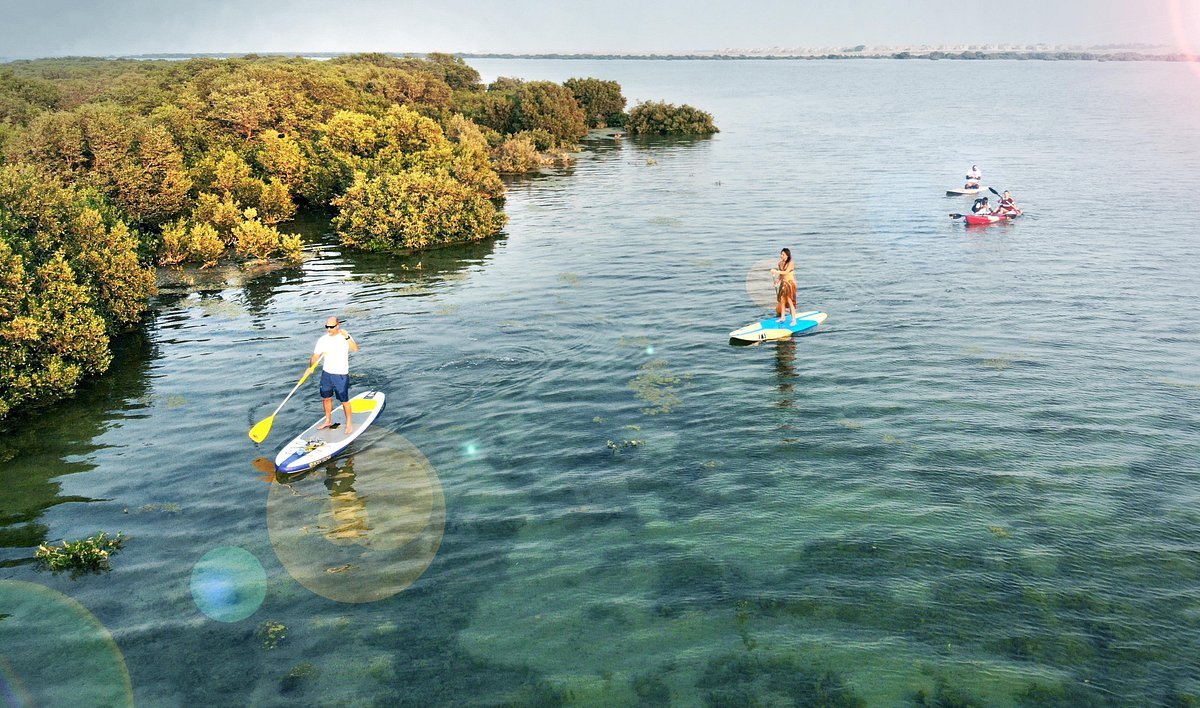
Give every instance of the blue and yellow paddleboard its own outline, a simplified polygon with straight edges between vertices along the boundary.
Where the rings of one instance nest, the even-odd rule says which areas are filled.
[[[370,391],[352,397],[350,401],[353,427],[350,434],[345,433],[345,415],[342,405],[335,400],[332,414],[333,428],[318,428],[324,421],[323,415],[306,430],[284,446],[274,459],[277,472],[289,474],[309,469],[342,453],[372,424],[385,407],[385,396],[382,392]]]
[[[775,318],[766,319],[734,331],[729,334],[731,339],[746,342],[758,342],[767,340],[782,339],[814,329],[827,319],[827,313],[816,311],[797,314],[794,326],[789,315],[782,323]]]

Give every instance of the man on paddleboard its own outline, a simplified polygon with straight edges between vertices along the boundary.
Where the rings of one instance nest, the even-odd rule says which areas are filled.
[[[346,423],[344,432],[349,435],[352,431],[349,389],[349,374],[348,353],[358,351],[359,346],[349,333],[340,328],[340,323],[337,317],[329,317],[325,323],[325,334],[318,339],[309,366],[314,367],[319,359],[324,355],[322,375],[320,381],[320,394],[323,400],[325,420],[318,428],[323,429],[332,427],[333,398],[336,396],[341,403],[345,414]]]
[[[977,189],[980,187],[982,176],[980,171],[976,165],[973,165],[967,176],[966,174],[964,189]]]

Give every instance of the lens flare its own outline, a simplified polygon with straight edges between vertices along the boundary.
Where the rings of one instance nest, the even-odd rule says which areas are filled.
[[[365,441],[358,452],[273,485],[267,500],[268,530],[273,549],[288,574],[308,590],[338,603],[369,603],[391,597],[415,583],[431,564],[441,543],[446,513],[442,486],[432,465],[412,443],[394,432],[373,428],[360,440]]]
[[[133,706],[132,685],[124,657],[107,629],[82,605],[66,595],[34,583],[0,579],[0,706],[80,705]]]
[[[1200,14],[1196,10],[1194,6],[1185,11],[1183,0],[1170,0],[1168,4],[1172,27],[1178,51],[1183,54],[1193,72],[1200,76],[1200,67],[1193,38],[1200,33]]]
[[[266,574],[260,561],[251,553],[239,547],[225,546],[210,550],[194,566],[191,578],[191,591],[195,604],[205,615],[217,621],[230,623],[240,621],[254,614],[262,604],[266,593]]]

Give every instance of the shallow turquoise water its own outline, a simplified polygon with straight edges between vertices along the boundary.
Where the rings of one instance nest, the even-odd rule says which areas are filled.
[[[36,582],[77,600],[112,634],[139,704],[626,704],[796,701],[813,692],[820,671],[871,705],[906,705],[918,691],[964,692],[989,705],[1148,705],[1200,690],[1200,413],[1200,253],[1193,196],[1200,179],[1200,79],[1182,65],[1006,62],[578,62],[477,60],[485,76],[616,78],[631,98],[687,102],[713,112],[723,133],[706,140],[640,142],[593,136],[574,168],[511,183],[505,239],[402,259],[342,253],[319,222],[307,223],[312,256],[303,267],[252,277],[215,277],[197,293],[164,288],[144,335],[128,338],[111,375],[5,438],[0,562],[28,557],[37,542],[121,530],[131,538],[109,574],[73,580],[18,563],[0,567],[0,579]],[[390,406],[353,459],[280,487],[253,467],[318,414],[314,387],[288,405],[262,450],[248,442],[246,429],[271,411],[300,373],[326,314],[339,311],[364,348],[352,361],[356,390],[386,389]],[[729,347],[726,333],[763,315],[747,291],[747,275],[786,245],[797,255],[801,307],[831,313],[819,334],[760,347]],[[267,574],[266,598],[256,613],[236,623],[209,619],[193,600],[193,569],[204,554],[226,546],[248,550]],[[1011,189],[1030,216],[1007,226],[970,229],[945,217],[970,203],[940,195],[975,161],[990,185]],[[51,680],[15,663],[5,680],[36,698]],[[27,619],[0,606],[0,636],[20,635]],[[981,102],[961,90],[967,84],[1000,86],[1005,100]],[[274,642],[263,623],[287,627]]]

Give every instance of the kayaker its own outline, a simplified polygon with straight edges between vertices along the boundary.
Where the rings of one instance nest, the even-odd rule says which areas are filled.
[[[796,285],[793,260],[789,248],[782,248],[780,260],[776,268],[771,269],[771,273],[775,280],[777,296],[777,312],[780,316],[777,321],[784,322],[786,318],[786,312],[790,307],[792,314],[790,325],[795,325],[797,313],[796,306],[797,289]]]
[[[309,366],[314,367],[323,354],[323,369],[320,381],[320,394],[323,400],[325,420],[317,429],[325,429],[333,427],[332,418],[333,400],[335,396],[342,405],[345,416],[345,434],[352,433],[351,417],[351,406],[349,402],[349,353],[359,351],[359,345],[349,333],[340,328],[340,323],[337,317],[329,317],[325,323],[325,334],[318,339]]]
[[[1015,201],[1012,197],[1009,191],[1005,191],[1002,196],[998,206],[997,213],[1008,215],[1017,216],[1022,214],[1021,210],[1016,206]]]
[[[976,165],[973,165],[970,171],[966,176],[966,181],[964,185],[964,189],[976,189],[980,188],[982,174]]]
[[[975,199],[971,209],[972,214],[990,214],[994,212],[990,208],[988,196]]]

